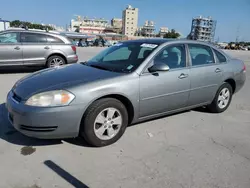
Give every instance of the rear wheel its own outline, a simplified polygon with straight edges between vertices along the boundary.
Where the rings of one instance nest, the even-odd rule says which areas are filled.
[[[56,56],[52,56],[48,58],[47,65],[48,68],[59,67],[66,64],[65,59],[60,56],[54,55]]]
[[[85,114],[83,118],[81,127],[80,132],[80,136],[84,137],[85,139],[90,145],[98,147],[106,146],[115,143],[124,133],[128,124],[128,114],[125,106],[119,101],[115,99],[111,98],[104,98],[106,99],[101,99],[94,102],[88,109]]]
[[[224,83],[218,90],[216,95],[213,101],[208,107],[209,110],[214,113],[220,113],[225,111],[229,106],[231,102],[233,91],[231,85],[228,83]]]

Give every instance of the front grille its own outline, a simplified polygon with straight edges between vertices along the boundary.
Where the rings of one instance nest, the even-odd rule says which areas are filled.
[[[31,126],[21,125],[20,124],[20,129],[26,130],[26,131],[41,132],[49,132],[53,131],[57,129],[57,126],[40,127]]]
[[[17,94],[13,92],[13,94],[12,98],[16,101],[20,103],[22,100],[22,98],[17,95]]]

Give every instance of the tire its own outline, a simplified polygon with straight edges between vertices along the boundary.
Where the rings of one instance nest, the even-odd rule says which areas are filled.
[[[105,98],[96,101],[88,108],[83,117],[80,130],[80,136],[84,138],[88,144],[97,147],[101,147],[113,144],[114,143],[121,138],[125,131],[127,127],[128,123],[128,113],[126,107],[118,100],[111,98]],[[115,117],[111,120],[107,117],[109,112],[113,112],[117,110],[112,117]],[[120,123],[116,125],[118,119]],[[99,120],[103,123],[98,123],[98,120]],[[117,118],[119,117],[120,115],[121,119]],[[100,119],[96,117],[101,117]],[[113,132],[111,131],[116,130]]]
[[[66,63],[64,59],[65,58],[63,58],[60,56],[55,55],[50,57],[49,57],[47,61],[47,65],[46,63],[47,68],[57,67],[65,65]]]
[[[228,108],[231,103],[232,98],[233,94],[232,86],[228,83],[223,83],[218,90],[215,97],[213,101],[208,107],[209,111],[213,113],[220,113],[224,112]],[[224,91],[226,91],[228,92],[228,100],[226,100],[227,97],[223,97],[225,96],[221,93]],[[224,103],[225,105],[220,105],[219,101],[222,101],[219,98],[221,97],[222,96],[224,101],[225,101]],[[227,94],[224,95],[227,96]],[[223,102],[221,103],[223,104]]]

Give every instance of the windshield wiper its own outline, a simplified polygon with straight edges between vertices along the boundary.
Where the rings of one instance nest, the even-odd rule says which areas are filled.
[[[113,71],[105,67],[103,67],[99,65],[89,65],[89,66],[99,69],[111,71]]]
[[[84,62],[80,62],[80,64],[87,65],[87,61],[82,61]]]

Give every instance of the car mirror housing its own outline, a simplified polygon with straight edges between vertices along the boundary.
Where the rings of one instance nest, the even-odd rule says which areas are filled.
[[[169,66],[164,63],[158,63],[156,64],[155,64],[152,66],[148,68],[148,71],[152,73],[154,72],[165,71],[169,71],[170,67],[169,69]]]

